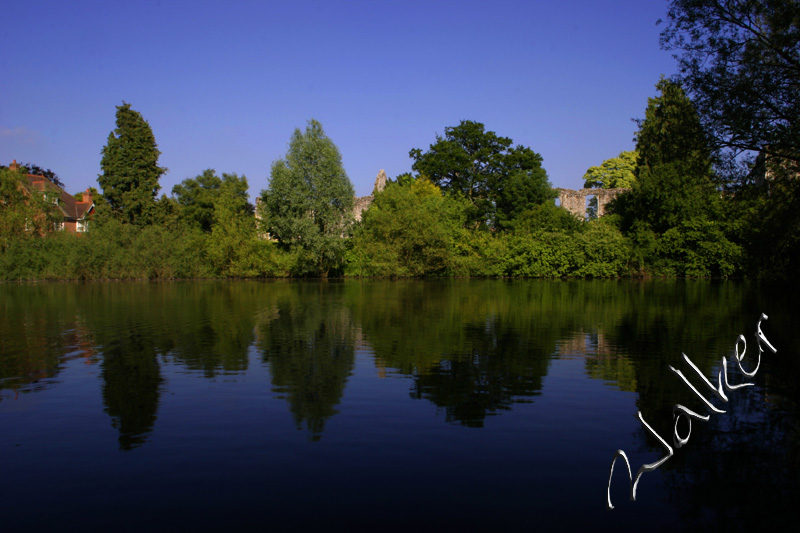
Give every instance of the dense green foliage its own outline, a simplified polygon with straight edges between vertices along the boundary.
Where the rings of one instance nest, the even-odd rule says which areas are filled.
[[[601,188],[605,189],[622,188],[628,188],[632,187],[635,180],[635,174],[638,156],[637,152],[633,151],[623,151],[617,157],[606,160],[599,166],[590,167],[586,172],[583,178],[585,182],[583,187],[590,188]]]
[[[84,236],[65,232],[54,232],[43,239],[11,239],[5,252],[0,255],[0,280],[60,280],[64,279],[85,280],[205,278],[227,276],[240,277],[289,276],[290,263],[273,242],[252,238],[246,239],[221,229],[226,238],[181,226],[168,227],[156,224],[141,227],[111,219],[103,225],[97,225]]]
[[[570,277],[590,278],[601,277],[619,277],[627,274],[630,253],[626,240],[618,229],[601,219],[586,223],[577,220],[563,209],[549,205],[543,205],[525,215],[524,229],[505,236],[507,243],[506,253],[502,258],[502,271],[504,275],[514,277],[542,277],[547,278]]]
[[[24,167],[15,172],[4,167],[0,169],[0,252],[4,252],[15,240],[27,241],[31,238],[44,236],[52,230],[56,215],[53,200],[48,193],[38,194],[31,194],[26,185]]]
[[[418,178],[406,186],[392,183],[382,192],[376,196],[374,202],[364,215],[362,222],[356,233],[350,255],[349,273],[362,276],[428,276],[453,274],[456,269],[455,244],[458,240],[464,222],[466,207],[463,201],[443,195],[439,188],[424,178]]]
[[[774,178],[768,183],[761,185],[749,185],[742,187],[731,201],[731,210],[737,215],[733,221],[737,236],[746,251],[745,258],[749,274],[767,278],[793,278],[800,267],[800,182],[794,173],[783,169],[776,169]]]
[[[320,123],[311,119],[304,133],[296,129],[291,139],[286,157],[273,163],[269,185],[262,193],[267,231],[287,250],[297,254],[300,259],[300,273],[311,273],[325,277],[331,270],[340,268],[345,250],[345,242],[342,238],[349,234],[353,221],[352,211],[354,198],[354,189],[344,170],[338,148],[324,132]]]
[[[219,211],[223,204],[234,213],[238,213],[243,216],[252,214],[253,209],[248,200],[248,186],[246,177],[223,173],[222,178],[218,177],[213,169],[207,169],[200,175],[194,178],[187,178],[180,184],[173,187],[172,192],[180,206],[180,218],[188,224],[205,232],[211,232],[213,227],[219,223],[218,217],[221,213]]]
[[[728,202],[728,210],[738,214],[730,223],[737,241],[744,249],[743,260],[749,274],[766,277],[793,277],[800,266],[800,184],[797,179],[800,168],[800,5],[796,0],[750,0],[746,2],[717,0],[671,0],[668,24],[662,34],[662,47],[679,52],[679,78],[698,109],[702,123],[712,138],[723,185],[736,193]]]
[[[663,78],[656,86],[660,93],[656,98],[651,98],[636,136],[638,157],[632,190],[612,203],[611,210],[620,215],[622,228],[633,241],[637,266],[640,271],[658,274],[700,277],[716,276],[727,277],[737,273],[741,266],[739,260],[742,252],[739,246],[729,239],[732,229],[725,221],[723,200],[715,186],[709,142],[696,110],[679,85]]]
[[[473,227],[487,226],[497,229],[510,227],[515,216],[532,206],[555,198],[555,193],[551,188],[539,154],[521,145],[514,147],[511,139],[497,136],[493,131],[485,131],[483,123],[462,120],[459,126],[445,128],[445,137],[436,136],[436,142],[430,146],[428,151],[423,153],[421,149],[412,149],[409,154],[414,160],[412,168],[440,187],[447,194],[467,200],[469,207],[467,214],[468,224]]]
[[[153,221],[155,216],[155,199],[160,187],[158,180],[167,170],[158,166],[159,151],[152,130],[141,114],[131,109],[130,104],[125,103],[117,107],[116,120],[116,129],[109,134],[107,144],[102,150],[101,168],[103,173],[98,176],[98,182],[103,190],[103,194],[114,213],[130,223],[147,224]]]

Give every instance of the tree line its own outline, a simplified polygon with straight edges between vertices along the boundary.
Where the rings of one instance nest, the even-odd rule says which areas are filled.
[[[794,1],[672,0],[661,47],[678,52],[679,74],[659,80],[634,136],[636,147],[587,170],[584,187],[629,189],[609,204],[605,217],[576,218],[554,202],[556,196],[538,153],[490,131],[480,122],[465,120],[437,135],[427,149],[411,148],[412,172],[392,178],[356,223],[353,211],[354,189],[344,170],[339,150],[315,119],[293,133],[285,156],[272,164],[268,183],[255,207],[249,203],[247,177],[208,169],[159,196],[159,178],[167,171],[158,164],[160,154],[150,125],[127,103],[117,107],[115,128],[103,149],[91,231],[80,236],[48,231],[52,218],[47,203],[23,195],[16,175],[0,168],[0,279],[65,279],[348,276],[409,277],[446,276],[515,277],[789,277],[796,269],[800,247],[800,145],[797,122],[800,83],[800,6]]]

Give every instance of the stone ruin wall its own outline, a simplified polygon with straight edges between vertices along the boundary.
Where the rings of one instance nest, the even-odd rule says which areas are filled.
[[[375,194],[381,192],[386,186],[387,180],[387,176],[384,170],[382,168],[377,175],[372,194],[364,197],[356,197],[354,200],[354,206],[353,213],[356,221],[361,221],[362,214],[371,204],[374,199]]]
[[[371,195],[363,197],[356,197],[354,200],[353,214],[356,221],[360,221],[363,213],[371,204],[374,199],[374,195]]]
[[[586,200],[586,196],[596,196],[598,203],[598,217],[604,216],[606,205],[614,198],[620,194],[631,190],[626,188],[606,189],[602,189],[584,188],[579,190],[563,189],[557,189],[560,205],[581,220],[585,219],[587,207]]]

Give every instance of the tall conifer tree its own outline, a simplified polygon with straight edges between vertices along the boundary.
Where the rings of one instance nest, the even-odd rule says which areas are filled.
[[[160,153],[151,129],[140,113],[131,109],[130,104],[124,103],[116,108],[116,129],[109,134],[108,141],[102,151],[101,168],[103,173],[98,176],[98,182],[111,208],[125,220],[132,223],[145,224],[152,222],[156,196],[160,188],[158,180],[168,169],[157,166]]]
[[[649,99],[644,119],[636,136],[638,159],[636,167],[636,179],[632,193],[633,218],[646,222],[656,233],[661,233],[685,220],[707,214],[714,203],[715,190],[712,177],[709,143],[695,108],[680,86],[663,78],[656,86],[661,95]]]
[[[636,135],[638,158],[635,172],[636,178],[630,193],[619,196],[612,205],[612,210],[622,215],[623,225],[634,244],[634,255],[640,269],[660,274],[696,277],[729,277],[740,269],[741,247],[729,240],[730,227],[726,222],[721,197],[714,180],[710,144],[695,107],[678,84],[663,78],[656,86],[660,93],[657,97],[649,99],[645,116]]]

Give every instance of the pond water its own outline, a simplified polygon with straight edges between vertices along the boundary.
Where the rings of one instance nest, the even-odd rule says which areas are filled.
[[[739,283],[641,281],[282,281],[0,285],[0,508],[4,530],[299,530],[338,527],[356,531],[429,530],[467,531],[580,530],[780,529],[800,519],[800,438],[797,288]],[[682,358],[682,352],[716,385],[722,358],[727,357],[730,383],[745,381],[733,358],[737,336],[747,337],[744,369],[754,369],[758,354],[755,329],[762,312],[770,316],[760,326],[777,353],[764,352],[753,386],[726,392],[728,403],[716,398]],[[630,501],[626,465],[617,459],[609,489],[615,509],[607,510],[610,465],[617,449],[624,449],[634,471],[665,456],[665,448],[637,419],[637,413],[674,448],[674,456],[639,480],[636,501]],[[689,442],[679,450],[673,446],[673,407],[677,402],[710,419],[692,422]],[[668,367],[679,369],[722,414],[714,413]],[[679,434],[688,435],[686,420],[680,420]]]

